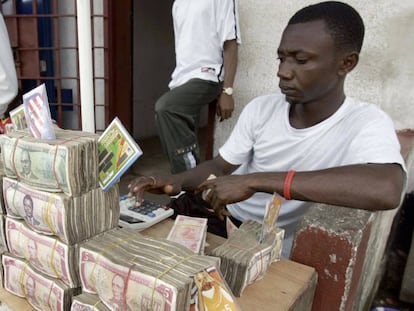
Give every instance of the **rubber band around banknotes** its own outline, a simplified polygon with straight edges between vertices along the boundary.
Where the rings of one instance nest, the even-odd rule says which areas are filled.
[[[46,213],[44,218],[43,219],[46,224],[48,227],[51,233],[59,239],[60,239],[57,234],[53,227],[52,219],[51,215],[52,215],[51,209],[53,205],[54,204],[52,204],[56,196],[52,193],[51,192],[48,200],[46,203]]]
[[[25,262],[23,262],[23,267],[20,274],[20,284],[21,290],[25,297],[26,299],[27,297],[27,293],[25,284],[24,279],[24,278],[26,274],[26,270],[28,266],[29,265]]]
[[[15,215],[21,216],[20,213],[16,212],[18,210],[15,207],[15,197],[16,197],[18,181],[14,182],[9,188],[12,188],[14,191],[12,197],[12,204],[7,204],[8,208],[11,205],[12,206],[14,210],[13,211]]]
[[[88,135],[84,136],[78,135],[80,136],[76,136],[63,140],[63,141],[56,144],[55,146],[56,148],[55,149],[53,163],[52,168],[53,166],[53,173],[57,187],[58,187],[58,189],[65,193],[66,193],[63,188],[61,184],[58,179],[56,172],[56,162],[57,154],[59,147],[69,142],[75,141],[80,138],[89,137],[93,137],[93,135]],[[68,185],[69,187],[71,186],[69,185]]]
[[[57,245],[58,241],[56,238],[55,241],[53,245],[52,250],[50,261],[50,264],[55,275],[55,277],[60,279],[62,276],[57,270],[54,261],[56,250]]]
[[[167,274],[175,268],[181,264],[185,262],[198,255],[199,254],[193,254],[188,256],[179,261],[164,271],[159,274],[154,280],[151,292],[151,297],[149,305],[149,310],[152,311],[153,311],[153,301],[157,283],[157,281]]]
[[[11,157],[11,162],[13,170],[16,176],[16,179],[19,180],[20,180],[20,176],[17,171],[15,161],[15,153],[17,148],[18,142],[20,139],[24,137],[25,136],[19,136],[21,137],[17,137],[13,146]]]
[[[133,269],[136,265],[134,262],[129,268],[126,277],[125,284],[122,295],[123,295],[122,297],[125,307],[127,304],[127,302],[126,297],[129,284],[129,280]]]
[[[101,299],[97,299],[99,300],[93,305],[94,310],[95,308],[96,307],[101,303],[104,305]]]
[[[47,300],[47,304],[49,307],[51,311],[52,309],[52,308],[50,304],[50,299],[52,294],[53,288],[53,286],[54,282],[51,282],[49,290],[49,292]]]
[[[131,236],[125,239],[119,239],[121,240],[116,242],[119,244],[115,244],[115,242],[110,243],[110,245],[106,247],[100,252],[98,252],[92,268],[90,272],[89,277],[90,280],[94,280],[92,277],[93,276],[97,265],[100,258],[109,251],[110,251],[117,248],[118,247],[122,244],[127,242],[137,237],[135,235],[131,235]],[[94,283],[93,285],[96,289],[96,285],[94,282],[94,281],[91,283]]]

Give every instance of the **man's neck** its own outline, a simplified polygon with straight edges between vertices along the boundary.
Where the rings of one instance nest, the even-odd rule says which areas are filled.
[[[343,93],[335,98],[329,98],[322,100],[304,103],[297,103],[291,104],[289,114],[289,121],[292,127],[299,129],[307,128],[315,125],[327,119],[335,113],[341,106],[345,100],[345,94]]]

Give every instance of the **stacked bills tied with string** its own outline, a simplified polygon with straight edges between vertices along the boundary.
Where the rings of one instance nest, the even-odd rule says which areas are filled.
[[[82,293],[97,295],[106,307],[110,310],[167,310],[174,311],[189,310],[191,297],[191,290],[194,283],[194,276],[199,272],[211,267],[218,268],[220,259],[216,257],[198,255],[183,245],[164,239],[146,237],[131,229],[123,228],[110,230],[87,241],[80,246],[79,269],[82,286]]]
[[[80,293],[80,287],[76,288],[70,287],[60,280],[57,280],[46,276],[30,266],[25,259],[18,258],[10,254],[6,253],[2,255],[3,277],[4,288],[11,293],[20,297],[26,298],[28,302],[34,309],[39,311],[52,310],[69,310],[71,305],[72,297]]]
[[[8,217],[20,219],[24,220],[31,229],[39,233],[46,235],[53,235],[59,238],[63,242],[69,244],[77,243],[104,231],[111,229],[117,226],[119,221],[119,187],[117,183],[105,193],[101,188],[96,188],[75,197],[66,195],[65,193],[54,193],[36,189],[23,183],[5,176],[3,183],[4,204]]]
[[[44,140],[32,137],[28,130],[13,131],[1,136],[1,152],[3,160],[5,173],[8,177],[18,180],[37,189],[52,192],[63,192],[68,195],[77,196],[96,188],[99,186],[98,177],[98,144],[97,146],[98,135],[86,132],[66,130],[55,128],[56,139],[52,140]]]
[[[221,264],[220,269],[223,275],[235,296],[239,297],[247,286],[262,278],[272,262],[280,260],[284,235],[284,230],[275,226],[281,206],[281,198],[275,193],[271,200],[266,204],[263,222],[259,223],[252,220],[246,221],[237,229],[231,233],[225,243],[212,250],[209,255],[221,257]]]

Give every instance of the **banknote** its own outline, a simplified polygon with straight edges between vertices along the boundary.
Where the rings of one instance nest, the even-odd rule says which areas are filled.
[[[41,139],[54,140],[56,137],[51,117],[48,98],[45,84],[43,83],[23,95],[23,102],[25,118],[27,122],[29,130],[34,137]]]
[[[277,193],[273,194],[272,198],[266,205],[264,216],[262,224],[262,229],[261,234],[259,240],[261,243],[265,238],[265,236],[269,234],[275,228],[280,209],[282,204],[282,201]]]
[[[202,252],[201,247],[203,245],[206,238],[207,223],[207,219],[203,218],[191,217],[182,215],[178,215],[175,220],[174,224],[169,233],[166,239],[184,245],[195,253],[199,254]]]

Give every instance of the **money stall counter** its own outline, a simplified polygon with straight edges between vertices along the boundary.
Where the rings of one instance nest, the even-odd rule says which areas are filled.
[[[236,299],[239,305],[243,311],[306,311],[312,309],[312,303],[317,281],[317,274],[314,268],[285,259],[272,263],[264,277],[246,288],[241,296]],[[164,238],[168,235],[174,223],[172,219],[168,219],[150,228],[146,229],[143,233],[150,236]],[[207,255],[215,248],[224,243],[226,239],[210,233],[207,233],[205,252]]]
[[[310,267],[285,259],[283,259],[272,264],[268,270],[264,278],[247,287],[241,296],[236,299],[242,310],[247,311],[254,311],[258,310],[269,311],[298,310],[302,311],[311,310],[313,298],[317,280],[317,275],[314,269]],[[0,290],[0,301],[12,310],[25,311],[33,310],[25,299],[19,297],[11,294],[2,288]],[[142,232],[145,235],[165,238],[168,234],[174,222],[168,219]],[[208,233],[207,238],[206,253],[224,242],[224,238]]]

